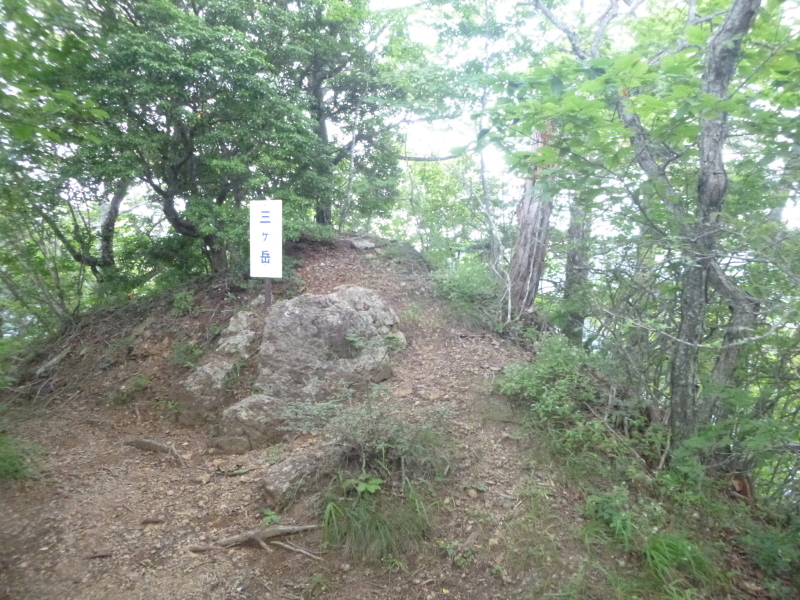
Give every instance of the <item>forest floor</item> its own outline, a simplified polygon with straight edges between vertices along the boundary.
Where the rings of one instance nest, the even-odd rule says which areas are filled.
[[[190,371],[173,361],[175,344],[206,344],[233,313],[258,295],[260,290],[234,292],[209,285],[196,293],[190,314],[175,316],[167,299],[101,312],[50,347],[37,364],[66,352],[56,368],[29,383],[29,401],[13,405],[5,420],[13,435],[38,446],[39,468],[36,477],[0,486],[0,598],[9,600],[122,599],[377,599],[604,598],[601,571],[591,565],[588,546],[582,536],[581,498],[521,432],[519,419],[504,400],[492,393],[494,380],[506,365],[532,358],[532,354],[492,334],[472,331],[447,312],[433,294],[426,270],[413,260],[381,248],[359,252],[345,239],[334,243],[297,245],[291,252],[300,260],[295,277],[277,286],[276,293],[329,293],[342,284],[375,289],[399,315],[409,347],[392,358],[394,375],[386,382],[398,408],[411,420],[434,407],[448,410],[453,469],[430,505],[431,530],[421,551],[383,563],[346,562],[336,548],[324,548],[319,529],[292,536],[292,544],[321,555],[321,561],[279,547],[237,546],[198,554],[189,548],[258,527],[264,506],[258,490],[259,475],[284,453],[314,443],[312,436],[297,436],[276,447],[234,456],[207,453],[210,425],[184,425],[173,397],[177,385]],[[300,498],[281,514],[281,525],[321,524],[321,514]],[[182,466],[168,454],[147,453],[122,443],[132,437],[145,437],[175,446],[187,464]],[[254,366],[245,366],[227,404],[249,394]],[[625,555],[603,557],[624,567]]]

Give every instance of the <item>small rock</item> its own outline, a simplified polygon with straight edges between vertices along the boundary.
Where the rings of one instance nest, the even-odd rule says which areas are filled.
[[[220,437],[212,438],[209,443],[209,447],[228,454],[244,454],[249,451],[251,448],[249,440],[245,437],[229,436],[222,436]]]
[[[443,394],[439,389],[432,388],[425,391],[423,396],[426,400],[431,401],[436,401],[442,398]]]
[[[474,489],[470,488],[467,490],[467,494],[469,498],[474,499],[478,497],[478,492]]]
[[[348,563],[344,563],[340,565],[340,570],[343,572],[347,572],[351,570],[353,568]]]
[[[323,452],[316,448],[299,450],[282,461],[269,467],[261,481],[261,488],[269,505],[276,510],[283,507],[289,503],[303,486],[307,479],[311,479],[315,475],[325,462],[326,458]]]
[[[351,240],[351,244],[355,249],[359,250],[363,250],[372,249],[376,247],[375,243],[369,240],[363,239],[354,239],[356,240]]]

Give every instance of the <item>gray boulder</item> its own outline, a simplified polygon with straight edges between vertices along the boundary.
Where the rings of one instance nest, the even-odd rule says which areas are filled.
[[[228,326],[221,334],[220,339],[215,349],[200,366],[195,369],[184,382],[184,386],[191,396],[203,409],[211,410],[217,407],[224,388],[225,380],[233,368],[236,360],[248,357],[249,346],[257,336],[260,322],[256,314],[249,311],[242,311],[232,316]]]
[[[249,441],[246,437],[238,436],[219,436],[209,440],[209,449],[224,454],[235,454],[239,455],[247,453],[251,449]]]
[[[351,244],[355,249],[360,250],[365,250],[372,249],[376,247],[376,243],[366,239],[360,238],[351,240]]]
[[[281,416],[286,403],[281,400],[261,394],[256,394],[248,397],[225,409],[222,416],[221,431],[223,436],[241,437],[247,440],[251,449],[280,442],[286,433],[282,428],[285,424]]]
[[[196,368],[186,380],[183,385],[193,398],[199,400],[202,406],[209,409],[213,408],[217,401],[219,394],[223,391],[225,379],[232,369],[234,364],[234,360],[214,354],[208,361]]]
[[[281,462],[269,467],[264,476],[260,481],[260,487],[266,502],[275,510],[279,510],[287,506],[301,489],[317,475],[326,463],[327,459],[324,449],[316,447],[304,449],[293,454]]]
[[[222,332],[221,337],[216,350],[219,353],[244,357],[248,356],[248,350],[250,345],[257,336],[257,331],[259,327],[259,319],[255,313],[248,311],[242,311],[233,315],[230,320],[228,327]]]
[[[284,399],[316,398],[329,392],[343,383],[350,384],[383,381],[391,375],[385,339],[397,325],[397,316],[374,291],[358,287],[346,287],[328,295],[305,295],[273,305],[268,309],[260,353],[260,371],[256,385],[267,395]]]

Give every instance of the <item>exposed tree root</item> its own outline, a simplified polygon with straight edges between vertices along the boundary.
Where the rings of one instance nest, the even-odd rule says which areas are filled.
[[[278,526],[270,527],[265,529],[261,528],[245,532],[240,534],[219,540],[213,544],[208,546],[195,546],[188,548],[192,552],[205,552],[218,548],[222,548],[249,543],[253,543],[267,550],[267,543],[282,547],[305,555],[315,559],[320,559],[316,555],[292,545],[275,541],[267,541],[274,538],[319,528],[319,525],[305,525],[303,526]]]
[[[187,462],[180,455],[177,451],[174,446],[170,446],[156,441],[144,438],[136,438],[123,442],[123,444],[134,447],[141,450],[169,454],[184,468],[188,466]]]

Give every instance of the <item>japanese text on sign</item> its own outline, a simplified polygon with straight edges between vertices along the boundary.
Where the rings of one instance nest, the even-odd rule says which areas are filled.
[[[282,201],[266,200],[263,201],[251,201],[250,206],[250,277],[282,278]]]

